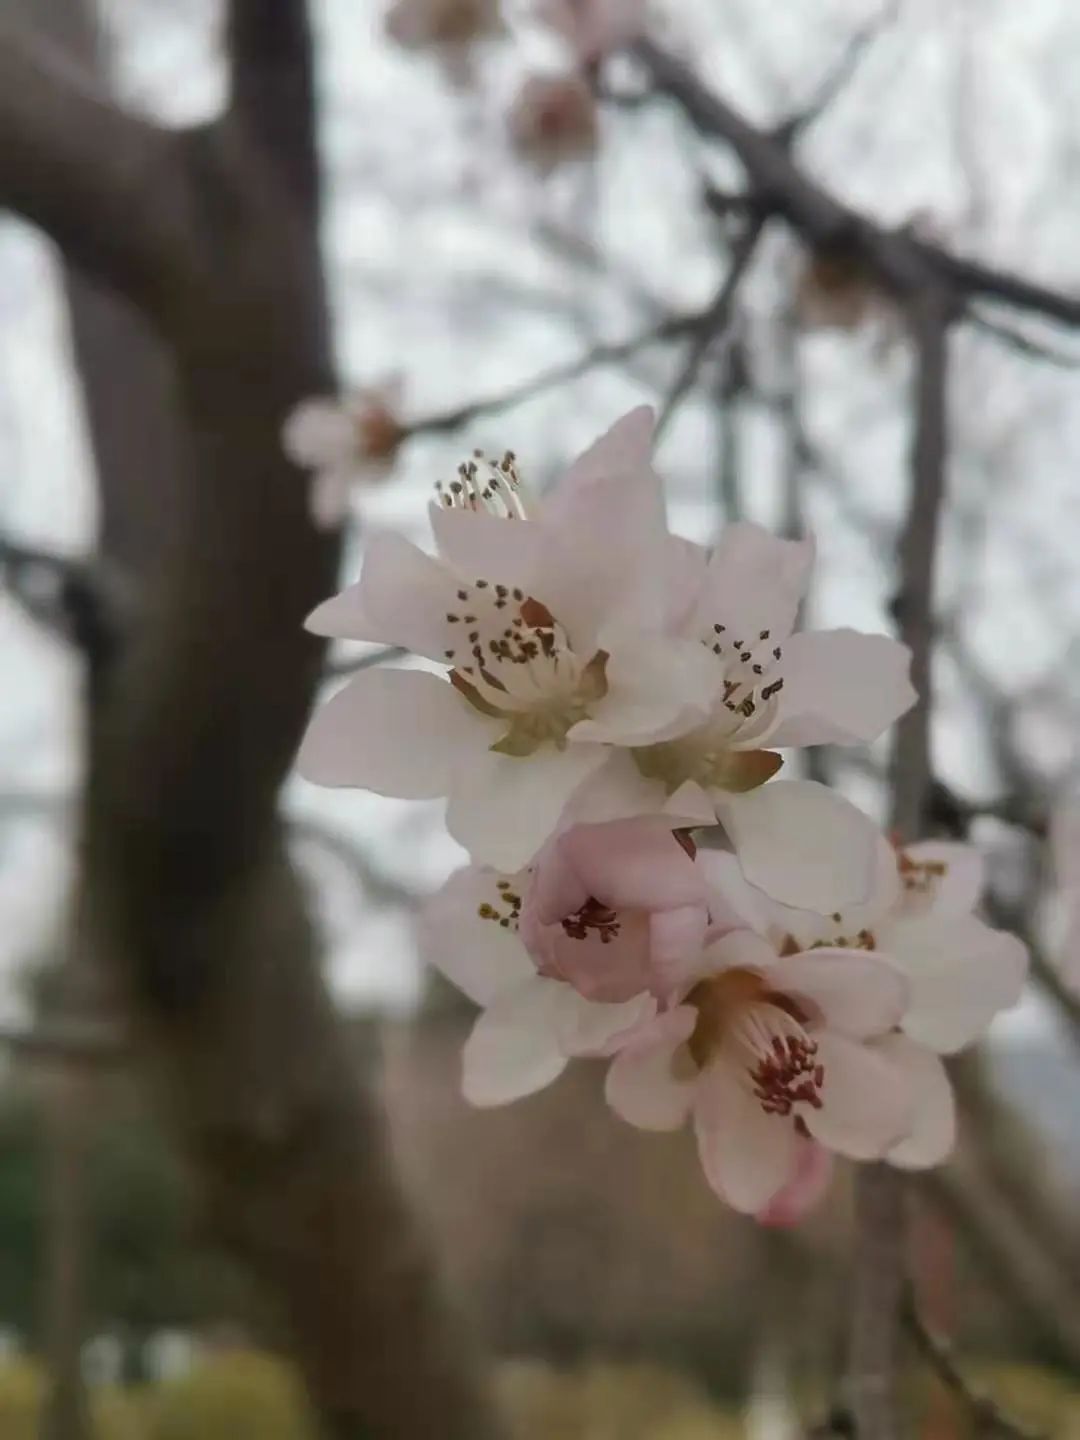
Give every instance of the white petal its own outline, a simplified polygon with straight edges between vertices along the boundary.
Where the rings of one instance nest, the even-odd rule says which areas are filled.
[[[562,985],[557,1007],[556,1032],[561,1051],[568,1056],[604,1055],[609,1053],[640,1026],[652,1020],[656,1012],[656,1002],[651,996],[643,994],[621,1003],[603,1003],[587,1000],[569,985]]]
[[[755,641],[762,631],[768,630],[773,643],[782,643],[790,633],[798,607],[805,590],[815,548],[810,540],[794,541],[779,539],[755,524],[739,521],[726,527],[709,561],[693,625],[695,635],[711,633],[714,624],[724,624],[730,637],[748,643]]]
[[[886,938],[890,956],[910,980],[912,999],[902,1027],[912,1039],[941,1053],[953,1053],[979,1038],[995,1015],[1019,1002],[1027,970],[1027,950],[1015,936],[992,929],[971,915],[939,916],[933,913],[898,922]]]
[[[664,815],[675,829],[716,824],[716,806],[696,782],[686,782],[669,797],[662,782],[643,777],[628,750],[618,749],[609,752],[604,762],[576,793],[563,818],[563,823],[599,823],[645,815]]]
[[[590,717],[573,727],[570,738],[629,746],[663,740],[701,723],[710,713],[713,700],[723,682],[723,672],[709,653],[698,642],[623,633],[601,633],[599,643],[609,656],[605,670],[607,693],[603,699],[590,707]]]
[[[944,1066],[938,1056],[901,1035],[892,1035],[878,1042],[874,1048],[892,1062],[903,1077],[902,1083],[913,1095],[913,1108],[909,1134],[886,1153],[889,1163],[905,1168],[928,1168],[944,1161],[954,1147],[956,1130],[955,1102],[952,1087]]]
[[[411,799],[435,798],[447,794],[464,752],[485,744],[487,727],[449,683],[430,673],[395,669],[374,669],[356,676],[315,712],[296,761],[301,776],[319,785],[361,787],[379,794]]]
[[[885,1034],[901,1022],[909,997],[909,987],[903,975],[880,955],[846,949],[821,948],[778,959],[763,972],[764,979],[777,992],[809,1001],[828,1029],[859,1039]]]
[[[633,472],[649,466],[656,413],[650,406],[639,406],[620,418],[573,462],[564,476],[544,500],[543,512],[546,519],[561,518],[565,506],[573,507],[581,493],[600,480]]]
[[[608,1069],[605,1084],[605,1097],[610,1107],[627,1122],[641,1129],[662,1131],[678,1129],[686,1120],[693,1100],[696,1078],[692,1072],[688,1077],[676,1072],[675,1054],[692,1032],[696,1023],[696,1012],[689,1006],[680,1006],[657,1018],[646,1036],[621,1050]]]
[[[543,587],[544,558],[549,542],[542,526],[535,522],[500,518],[484,512],[444,507],[433,502],[429,509],[433,532],[440,555],[452,565],[459,575],[471,583],[480,578],[523,588],[550,607],[559,597],[538,593]]]
[[[509,1103],[544,1088],[560,1075],[567,1062],[557,1043],[554,1021],[560,983],[535,976],[502,995],[478,1018],[463,1050],[463,1093],[468,1102],[481,1108]]]
[[[513,757],[487,750],[476,753],[455,775],[447,815],[448,830],[477,862],[510,872],[524,868],[557,827],[564,808],[579,785],[603,763],[607,753],[600,745],[569,745],[562,751],[546,745],[527,757]]]
[[[775,781],[742,795],[724,795],[718,802],[718,814],[731,839],[746,879],[770,896],[791,907],[830,913],[866,899],[871,890],[876,856],[876,831],[871,821],[835,791],[813,781]]]
[[[663,560],[666,577],[666,596],[664,630],[672,634],[685,632],[692,619],[704,580],[708,561],[708,553],[704,547],[682,537],[671,535],[665,542]]]
[[[824,1070],[820,1110],[802,1104],[798,1110],[812,1136],[838,1153],[860,1160],[880,1158],[909,1132],[913,1113],[913,1101],[910,1086],[888,1058],[866,1045],[835,1033],[825,1031],[814,1036],[818,1046],[818,1059]]]
[[[945,866],[945,873],[939,878],[930,878],[930,907],[936,914],[945,915],[969,914],[978,904],[984,888],[984,865],[982,856],[976,847],[960,843],[939,841],[925,841],[904,847],[904,855],[918,865]]]
[[[497,921],[481,918],[478,912],[482,904],[505,908],[497,883],[502,878],[497,871],[469,865],[455,872],[437,893],[423,905],[416,927],[421,958],[442,972],[455,985],[476,1003],[489,1006],[498,995],[535,975],[534,966],[514,929],[502,927]]]
[[[798,1137],[791,1119],[766,1114],[749,1087],[744,1071],[723,1061],[713,1061],[701,1075],[694,1104],[694,1120],[699,1156],[707,1178],[714,1191],[738,1210],[751,1214],[761,1211],[795,1176],[798,1159]]]
[[[769,745],[777,747],[835,743],[844,745],[873,741],[918,699],[909,679],[910,653],[907,647],[883,635],[867,634],[849,629],[796,634],[784,643],[780,671],[784,680],[777,728],[769,735]]]
[[[307,618],[307,628],[317,634],[400,645],[416,653],[445,663],[445,651],[461,641],[446,617],[461,607],[455,596],[459,582],[444,566],[397,533],[384,532],[371,536],[365,549],[360,581],[321,605]]]
[[[839,936],[850,939],[866,929],[877,937],[876,950],[888,949],[881,937],[891,922],[901,894],[896,849],[885,836],[874,830],[874,872],[870,891],[866,899],[856,904],[845,904],[840,910],[824,914],[774,905],[774,922],[794,937],[803,950],[817,944],[833,944]]]
[[[353,474],[353,470],[344,466],[321,469],[311,477],[309,497],[309,508],[313,523],[321,530],[332,530],[338,528],[349,515]]]
[[[337,400],[317,397],[300,402],[290,413],[282,428],[282,445],[286,455],[293,463],[304,468],[317,469],[337,466],[356,457],[357,433],[353,418]]]

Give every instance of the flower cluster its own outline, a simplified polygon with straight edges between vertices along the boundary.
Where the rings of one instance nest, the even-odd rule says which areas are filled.
[[[859,811],[825,785],[774,778],[788,748],[872,741],[913,704],[906,648],[885,637],[846,630],[800,632],[795,625],[813,554],[810,542],[778,540],[752,524],[731,525],[711,553],[671,534],[651,459],[652,412],[640,408],[622,419],[538,502],[525,491],[514,455],[468,461],[432,504],[434,555],[391,533],[370,539],[360,581],[319,608],[308,623],[316,633],[398,645],[429,662],[427,668],[375,669],[356,676],[317,713],[300,754],[301,771],[314,781],[412,798],[448,797],[447,825],[472,858],[432,901],[422,922],[424,954],[483,1009],[464,1050],[464,1093],[476,1105],[505,1104],[551,1083],[574,1056],[607,1057],[607,1101],[629,1123],[651,1130],[693,1125],[706,1178],[729,1204],[772,1223],[791,1223],[824,1191],[833,1154],[913,1166],[938,1163],[953,1142],[952,1094],[939,1057],[973,1041],[996,1012],[1016,1001],[1027,964],[1022,945],[974,918],[980,872],[974,852],[955,845],[891,846]]]

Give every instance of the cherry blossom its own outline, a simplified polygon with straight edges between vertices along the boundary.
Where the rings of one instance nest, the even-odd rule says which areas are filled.
[[[386,30],[388,35],[401,46],[408,49],[434,49],[455,66],[460,62],[460,53],[477,40],[499,34],[502,29],[499,0],[395,0],[386,13]]]
[[[669,728],[667,736],[635,737],[620,728],[618,740],[633,747],[633,778],[628,754],[614,759],[618,774],[603,779],[626,805],[653,812],[674,792],[706,793],[734,846],[749,880],[788,904],[826,910],[868,893],[875,835],[869,821],[834,792],[811,782],[787,781],[764,786],[784,762],[779,750],[826,743],[853,745],[874,740],[916,701],[909,677],[910,651],[887,637],[847,629],[791,634],[813,557],[813,542],[777,539],[753,523],[729,525],[696,578],[696,597],[678,632],[701,643],[716,665],[717,684],[711,713],[701,724]],[[578,729],[577,737],[601,740],[616,738],[602,703]]]
[[[352,493],[359,486],[379,481],[388,474],[406,432],[399,415],[402,388],[396,380],[379,387],[359,390],[344,398],[313,397],[300,402],[288,415],[282,430],[282,445],[289,460],[311,473],[310,505],[313,522],[321,529],[336,529],[348,518]]]
[[[418,930],[423,956],[483,1009],[463,1049],[463,1093],[477,1107],[510,1103],[554,1082],[572,1057],[609,1054],[657,1012],[657,1000],[645,990],[611,1001],[589,999],[570,982],[540,972],[517,934],[529,874],[503,875],[486,867],[470,866],[458,871],[426,906]]]
[[[518,155],[546,173],[567,161],[582,159],[595,152],[598,140],[598,121],[597,106],[591,88],[580,76],[574,73],[565,75],[533,75],[526,79],[514,100],[507,117],[507,126],[511,145]]]
[[[594,64],[609,53],[630,43],[644,31],[646,18],[646,0],[542,0],[537,9],[538,18],[561,34],[569,44],[580,63],[585,65]]]
[[[829,1162],[813,1146],[860,1160],[880,1159],[909,1137],[914,1113],[914,1086],[897,1056],[880,1048],[904,1015],[909,989],[902,974],[882,957],[829,947],[792,955],[778,953],[764,937],[747,930],[734,930],[708,946],[699,959],[698,978],[681,1001],[623,1038],[606,1078],[608,1104],[623,1118],[644,1129],[675,1129],[691,1118],[705,1175],[715,1192],[735,1208],[773,1223],[791,1223],[823,1190]]]
[[[527,863],[556,829],[570,796],[604,763],[620,736],[657,736],[700,722],[711,710],[720,676],[710,656],[695,640],[665,634],[687,606],[686,582],[671,583],[677,565],[686,572],[686,547],[667,532],[660,486],[648,460],[653,415],[643,408],[626,416],[576,462],[550,497],[535,505],[523,490],[512,455],[495,465],[479,459],[465,464],[431,510],[438,555],[432,557],[394,533],[369,541],[359,582],[317,609],[307,624],[317,633],[400,645],[444,668],[443,672],[382,668],[356,676],[317,713],[300,753],[300,772],[320,784],[357,786],[407,798],[449,797],[447,827],[478,861],[512,873]],[[714,818],[702,792],[693,785],[654,795],[654,810],[687,825]],[[583,732],[582,721],[603,716],[602,738]]]

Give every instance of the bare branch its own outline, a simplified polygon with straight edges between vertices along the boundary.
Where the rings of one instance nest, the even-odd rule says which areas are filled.
[[[1022,355],[1061,368],[1070,370],[1080,368],[1080,353],[1070,354],[1047,345],[1017,328],[987,315],[981,311],[969,308],[965,317],[976,329]]]
[[[1066,295],[974,260],[962,259],[904,229],[887,231],[840,201],[805,173],[778,136],[751,124],[739,112],[707,88],[688,66],[646,38],[636,43],[634,53],[645,64],[657,89],[674,99],[700,133],[726,141],[736,151],[760,204],[786,219],[811,247],[828,251],[854,254],[873,270],[883,285],[908,296],[932,284],[957,313],[967,299],[982,296],[1046,315],[1069,325],[1080,325],[1080,298]]]
[[[905,1326],[921,1355],[948,1390],[961,1401],[975,1423],[977,1434],[995,1435],[1018,1440],[1042,1440],[1041,1433],[1024,1425],[1010,1416],[989,1397],[974,1389],[955,1361],[949,1346],[928,1329],[909,1294],[905,1302],[903,1317]]]
[[[880,14],[873,17],[850,37],[834,67],[822,78],[809,101],[775,129],[776,138],[790,145],[831,107],[853,78],[872,43],[881,33],[883,29],[894,21],[899,9],[899,0],[889,0]]]
[[[707,356],[721,332],[728,327],[738,287],[750,264],[765,226],[765,217],[757,214],[751,216],[733,246],[730,266],[714,300],[703,314],[682,366],[658,411],[655,433],[655,440],[659,439],[676,410],[692,388]]]
[[[109,282],[143,297],[160,296],[182,262],[187,225],[184,178],[177,136],[125,113],[92,90],[80,72],[59,53],[10,19],[0,22],[0,203],[41,227],[75,263]]]
[[[131,1041],[116,1025],[85,1021],[38,1023],[28,1028],[0,1026],[0,1048],[22,1058],[97,1065],[110,1065],[131,1059]]]

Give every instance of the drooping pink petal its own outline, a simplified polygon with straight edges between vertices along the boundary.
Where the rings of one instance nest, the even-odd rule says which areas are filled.
[[[643,817],[599,826],[579,826],[558,836],[553,845],[580,878],[586,892],[614,909],[633,908],[650,911],[707,903],[709,886],[693,860],[662,820]],[[542,914],[546,924],[569,912],[549,903]]]
[[[490,1005],[496,997],[536,974],[525,948],[511,926],[501,926],[496,919],[482,919],[479,912],[483,905],[507,912],[507,904],[497,882],[501,878],[495,871],[471,865],[456,871],[433,897],[423,905],[416,927],[421,957],[443,973],[458,988],[479,1005]]]
[[[447,814],[448,830],[478,862],[510,873],[526,867],[557,827],[563,810],[578,786],[605,761],[605,751],[600,745],[568,745],[563,751],[547,744],[528,757],[509,756],[489,750],[476,750],[454,775]]]
[[[320,605],[307,619],[307,628],[316,634],[404,646],[415,653],[445,663],[445,651],[459,641],[446,617],[461,608],[457,598],[458,581],[446,567],[395,532],[382,532],[371,537],[366,545],[360,581]]]
[[[692,1070],[680,1070],[675,1062],[677,1053],[694,1029],[697,1013],[690,1007],[680,1006],[656,1017],[642,1037],[621,1049],[608,1069],[605,1085],[605,1097],[610,1107],[625,1120],[638,1128],[658,1131],[678,1129],[685,1123],[693,1101],[696,1076]]]
[[[727,794],[718,803],[718,815],[730,837],[746,880],[789,907],[830,913],[866,899],[873,882],[877,835],[872,822],[838,793],[812,781],[774,781],[741,795]]]
[[[468,1102],[480,1108],[506,1104],[545,1088],[560,1075],[568,1062],[557,1041],[555,1015],[562,987],[558,983],[533,976],[496,998],[477,1020],[463,1051],[463,1093]]]
[[[448,682],[428,672],[376,668],[356,676],[316,711],[299,752],[298,767],[301,776],[319,785],[362,787],[379,794],[411,799],[436,798],[447,794],[467,753],[483,742],[483,729],[467,704]]]
[[[795,1172],[787,1186],[775,1195],[755,1217],[759,1224],[772,1228],[788,1228],[800,1222],[824,1197],[828,1190],[834,1170],[833,1157],[827,1149],[813,1141],[799,1137]]]
[[[834,1032],[821,1032],[814,1035],[824,1074],[820,1108],[803,1107],[799,1112],[812,1136],[833,1151],[861,1161],[880,1158],[909,1133],[913,1114],[913,1094],[893,1062],[870,1047]]]
[[[715,624],[725,625],[728,636],[750,644],[765,630],[774,643],[783,643],[789,635],[805,589],[814,551],[813,542],[783,540],[750,522],[737,522],[726,527],[709,561],[692,628],[693,635],[711,635]]]
[[[889,1150],[886,1157],[891,1164],[910,1169],[927,1168],[944,1162],[954,1146],[956,1129],[955,1102],[952,1087],[944,1066],[938,1056],[902,1035],[895,1034],[876,1042],[874,1048],[892,1062],[903,1077],[901,1083],[910,1090],[913,1098],[913,1111],[908,1135]]]
[[[819,948],[777,959],[763,971],[763,978],[772,990],[809,1003],[810,1013],[828,1029],[856,1039],[882,1035],[900,1023],[908,1003],[910,988],[903,974],[883,955],[844,949]]]
[[[751,1215],[759,1213],[792,1182],[798,1168],[799,1139],[791,1119],[766,1113],[753,1093],[743,1068],[720,1059],[713,1061],[700,1076],[694,1102],[693,1115],[699,1156],[708,1182],[718,1195],[738,1210]]]
[[[953,1053],[980,1037],[996,1014],[1015,1005],[1021,996],[1027,970],[1027,950],[1015,936],[992,929],[971,915],[943,915],[931,914],[902,920],[893,926],[888,938],[889,953],[911,984],[911,1002],[902,1023],[906,1033],[921,1044],[946,1055]]]
[[[862,743],[874,740],[915,703],[917,696],[909,680],[910,652],[907,647],[882,635],[842,629],[795,634],[784,643],[779,723],[768,739],[774,747]]]

